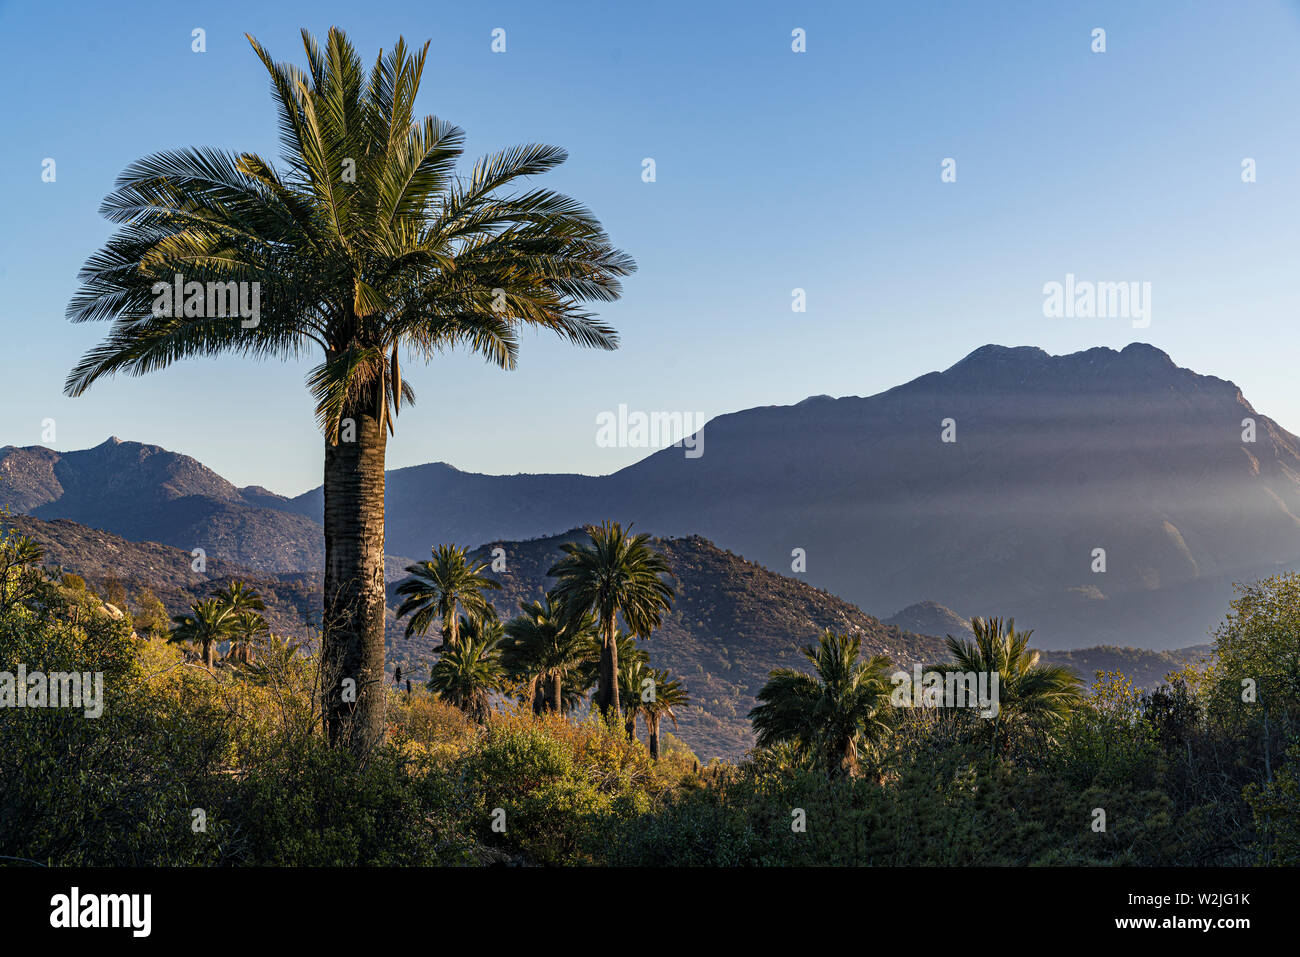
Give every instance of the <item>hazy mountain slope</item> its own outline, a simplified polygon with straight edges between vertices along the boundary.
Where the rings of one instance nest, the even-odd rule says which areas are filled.
[[[792,549],[806,552],[805,579],[865,608],[883,612],[928,600],[978,615],[1015,615],[1047,648],[1135,644],[1172,649],[1204,641],[1227,607],[1233,581],[1254,579],[1300,563],[1300,441],[1252,408],[1233,383],[1180,368],[1154,347],[1138,344],[1053,357],[1035,348],[982,347],[951,367],[867,398],[813,398],[789,407],[761,407],[715,418],[704,430],[703,456],[689,460],[680,448],[665,449],[611,476],[549,475],[483,476],[434,463],[388,473],[389,554],[425,556],[434,543],[532,538],[609,517],[667,536],[700,535],[782,574],[790,570]],[[69,518],[125,535],[218,554],[263,572],[321,567],[320,489],[289,501],[259,488],[238,489],[192,459],[150,446],[111,440],[94,449],[61,454],[42,448],[0,449],[0,502],[42,518]],[[955,422],[956,442],[940,441],[943,421]],[[1253,419],[1256,442],[1242,441],[1244,419]],[[1098,548],[1105,551],[1105,572],[1093,571]]]
[[[62,453],[39,447],[0,449],[0,505],[44,519],[67,519],[140,541],[156,541],[186,550],[203,547],[210,560],[223,558],[260,571],[315,570],[323,565],[322,526],[289,508],[289,500],[258,487],[239,489],[192,458],[154,446],[112,438],[92,449]]]
[[[704,429],[704,455],[689,460],[679,448],[665,449],[611,476],[477,476],[438,465],[389,474],[390,548],[407,554],[436,541],[474,542],[488,529],[505,538],[533,537],[582,521],[616,518],[662,535],[700,534],[777,571],[789,570],[792,548],[806,549],[807,579],[866,608],[886,610],[929,599],[974,614],[1010,614],[1037,629],[1045,646],[1142,643],[1175,648],[1203,640],[1222,614],[1233,581],[1270,574],[1300,559],[1300,441],[1252,408],[1233,383],[1182,369],[1152,346],[1133,344],[1119,352],[1102,348],[1054,357],[1038,349],[986,346],[954,365],[869,398],[811,399],[793,406],[757,408],[715,418]],[[956,442],[940,441],[944,419],[955,420]],[[1256,442],[1242,442],[1245,418],[1255,420]],[[1105,549],[1105,572],[1093,572],[1094,549]]]

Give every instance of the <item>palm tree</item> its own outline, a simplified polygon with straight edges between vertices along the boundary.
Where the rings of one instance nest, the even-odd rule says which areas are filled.
[[[926,670],[998,675],[998,708],[996,716],[979,724],[990,726],[990,750],[995,755],[1005,751],[1017,730],[1048,736],[1082,703],[1081,680],[1066,667],[1040,664],[1040,653],[1027,647],[1033,630],[1016,631],[1013,618],[976,618],[971,620],[973,640],[946,637],[946,645],[955,660]]]
[[[495,628],[489,625],[483,637],[467,632],[459,643],[445,649],[432,669],[427,685],[430,690],[480,723],[487,720],[491,693],[500,689],[503,677],[498,648],[501,632],[499,622]]]
[[[269,627],[259,612],[265,610],[266,606],[259,594],[242,581],[234,580],[225,588],[215,592],[214,597],[226,604],[233,613],[231,625],[232,637],[229,657],[250,664],[255,656],[255,644],[269,634]]]
[[[209,598],[192,603],[190,614],[173,616],[174,625],[169,641],[194,645],[200,648],[202,658],[207,667],[214,668],[214,650],[217,645],[231,637],[234,613],[228,605],[216,598]]]
[[[269,636],[270,631],[269,626],[265,619],[255,611],[246,609],[235,611],[231,624],[231,646],[229,652],[230,657],[245,664],[252,664],[256,658],[256,647]]]
[[[255,39],[248,38],[271,78],[285,163],[281,171],[255,153],[188,147],[159,153],[129,165],[100,209],[119,231],[82,266],[80,289],[67,308],[72,321],[115,320],[111,332],[70,371],[64,391],[79,396],[100,378],[117,373],[145,375],[183,359],[224,353],[288,359],[315,352],[321,360],[307,376],[324,442],[324,522],[323,707],[329,742],[364,756],[384,734],[384,465],[387,436],[403,403],[415,398],[400,369],[399,352],[423,361],[459,345],[506,369],[516,365],[522,327],[549,329],[579,346],[615,349],[618,335],[582,304],[613,301],[635,263],[612,245],[594,214],[567,196],[521,183],[564,162],[565,151],[532,143],[480,158],[467,177],[453,175],[463,151],[464,131],[432,116],[416,122],[413,109],[429,44],[411,53],[402,39],[368,71],[343,32],[332,27],[324,47],[303,31],[307,70],[275,61]],[[186,303],[166,302],[177,285]],[[355,680],[356,698],[344,693],[347,678]]]
[[[654,695],[647,701],[641,703],[641,712],[647,728],[649,749],[652,759],[656,760],[660,759],[660,722],[666,715],[672,722],[675,730],[677,726],[677,717],[673,708],[683,707],[690,702],[689,696],[684,687],[678,680],[672,678],[667,671],[659,669],[651,669],[649,675],[654,681]]]
[[[879,655],[860,661],[861,637],[827,631],[819,639],[818,647],[804,647],[803,654],[813,664],[814,675],[783,668],[774,670],[756,698],[762,703],[749,712],[760,748],[789,742],[803,757],[810,757],[825,768],[831,778],[843,773],[857,774],[862,753],[873,748],[890,730],[884,716],[888,714],[890,685],[888,659]]]
[[[505,625],[506,640],[502,646],[502,662],[505,672],[517,680],[528,682],[534,713],[550,710],[561,712],[564,708],[564,685],[567,678],[579,671],[589,653],[595,628],[595,618],[589,614],[576,619],[568,617],[549,595],[544,602],[520,603],[521,614]]]
[[[488,563],[472,566],[464,548],[453,545],[440,545],[432,549],[432,559],[407,566],[408,577],[397,586],[395,593],[404,599],[396,614],[397,619],[412,614],[404,633],[408,638],[417,633],[425,635],[435,618],[441,622],[444,649],[454,647],[459,639],[459,614],[462,610],[472,620],[496,611],[482,592],[502,587],[496,581],[480,574]]]
[[[630,740],[636,741],[636,725],[637,717],[644,713],[645,702],[643,696],[645,688],[644,682],[653,680],[648,664],[648,656],[640,649],[633,646],[629,638],[628,647],[619,650],[619,687],[626,734]]]
[[[593,612],[598,620],[601,648],[597,704],[608,721],[620,713],[618,650],[615,639],[617,618],[621,615],[630,635],[647,639],[671,605],[675,592],[660,576],[671,574],[667,561],[649,546],[649,534],[632,535],[617,523],[606,522],[587,529],[591,544],[564,543],[559,547],[567,554],[546,573],[558,580],[551,593],[571,616]]]

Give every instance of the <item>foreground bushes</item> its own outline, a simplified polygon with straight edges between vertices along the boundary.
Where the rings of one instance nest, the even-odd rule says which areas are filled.
[[[390,742],[360,767],[349,754],[329,751],[321,741],[314,658],[271,647],[255,666],[201,667],[173,645],[132,637],[129,622],[108,618],[85,590],[58,588],[36,605],[0,609],[0,672],[27,661],[46,668],[104,672],[104,715],[91,721],[77,711],[0,709],[0,855],[56,865],[446,865],[494,863],[650,865],[1186,865],[1300,862],[1300,745],[1289,741],[1292,714],[1274,698],[1271,712],[1240,707],[1231,657],[1205,677],[1187,672],[1153,695],[1137,692],[1120,676],[1103,676],[1082,708],[1048,740],[1027,741],[995,759],[962,724],[917,713],[903,718],[860,778],[832,777],[804,766],[793,749],[770,748],[738,766],[717,762],[703,769],[672,738],[658,763],[618,727],[506,709],[481,726],[420,690],[390,696]]]

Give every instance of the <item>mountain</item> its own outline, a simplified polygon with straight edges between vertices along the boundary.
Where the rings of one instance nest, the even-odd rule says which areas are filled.
[[[970,638],[973,634],[968,619],[934,601],[916,602],[887,619],[883,619],[883,623],[919,634],[945,637],[949,635],[958,638]]]
[[[1120,351],[1102,348],[1057,357],[1031,347],[984,346],[950,367],[870,397],[813,397],[795,405],[760,407],[717,417],[701,432],[703,455],[689,459],[681,448],[663,449],[612,475],[476,475],[439,463],[391,471],[387,477],[390,576],[434,543],[529,539],[610,517],[670,539],[698,534],[777,573],[791,573],[862,608],[882,612],[929,601],[970,614],[1013,616],[1047,648],[1117,645],[1171,649],[1203,642],[1226,610],[1234,581],[1253,580],[1300,563],[1300,440],[1252,407],[1234,383],[1178,367],[1152,345],[1133,344]],[[198,546],[263,573],[320,568],[322,491],[287,499],[258,488],[238,489],[192,459],[152,446],[111,440],[94,449],[60,454],[44,448],[0,449],[0,503],[40,518],[63,518],[188,550]]]
[[[111,438],[91,449],[61,453],[42,447],[0,448],[0,502],[17,512],[44,519],[65,519],[109,531],[135,541],[155,541],[187,551],[202,547],[210,560],[224,559],[261,571],[310,570],[323,566],[323,533],[320,524],[291,509],[289,500],[259,487],[238,488],[191,457],[153,446]]]
[[[1254,579],[1300,563],[1300,440],[1254,409],[1234,383],[1181,368],[1151,345],[1132,344],[1120,351],[1102,348],[1057,357],[1031,347],[983,346],[954,365],[873,396],[806,400],[796,405],[762,407],[716,417],[703,430],[703,455],[689,459],[681,448],[666,448],[610,476],[545,475],[483,476],[435,464],[393,471],[388,477],[390,549],[420,555],[434,542],[536,537],[608,516],[664,536],[699,534],[778,572],[791,569],[793,549],[804,549],[807,580],[865,608],[883,610],[930,600],[977,615],[1013,615],[1049,648],[1110,644],[1173,648],[1201,642],[1224,615],[1234,580]],[[314,518],[320,509],[319,489],[293,500],[290,506]]]

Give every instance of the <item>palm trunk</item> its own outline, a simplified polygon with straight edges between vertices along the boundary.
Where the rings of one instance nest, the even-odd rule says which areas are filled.
[[[331,747],[348,747],[357,758],[364,758],[383,738],[385,729],[384,658],[385,589],[384,572],[384,468],[386,437],[382,423],[375,418],[376,402],[364,401],[350,405],[343,415],[355,422],[355,441],[326,442],[324,473],[324,507],[325,553],[323,645],[322,651],[324,720]]]
[[[547,703],[544,688],[544,679],[540,676],[533,678],[532,693],[532,710],[535,715],[541,715],[547,710]]]
[[[210,669],[214,668],[215,664],[215,642],[211,641],[205,641],[202,646],[202,654],[205,665]]]
[[[618,653],[615,638],[616,620],[611,616],[604,629],[605,633],[601,656],[599,674],[598,703],[603,716],[608,722],[621,713],[618,682]]]
[[[551,685],[551,706],[557,714],[561,713],[563,709],[562,686],[562,678],[561,674],[557,672],[552,676]]]
[[[660,749],[659,726],[660,720],[658,716],[651,714],[646,717],[648,736],[648,743],[650,755],[653,760],[659,760],[660,756]]]
[[[625,728],[628,739],[632,741],[636,741],[636,716],[635,712],[630,712],[625,722]]]

